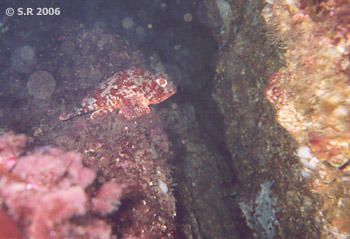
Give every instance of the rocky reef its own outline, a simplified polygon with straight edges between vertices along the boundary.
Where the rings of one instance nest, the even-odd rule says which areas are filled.
[[[88,116],[76,118],[68,123],[64,123],[53,132],[40,140],[69,149],[73,149],[83,153],[83,160],[85,164],[97,172],[97,181],[101,184],[112,180],[121,185],[125,185],[124,196],[121,201],[121,205],[117,216],[112,218],[116,223],[114,227],[121,238],[173,238],[175,234],[174,222],[175,212],[175,201],[172,192],[172,180],[170,168],[167,162],[172,154],[168,140],[159,117],[154,113],[129,122],[117,114],[113,113],[105,117],[90,121]]]
[[[213,145],[208,144],[201,131],[196,116],[194,106],[189,103],[174,106],[171,110],[164,109],[160,111],[160,115],[168,129],[175,152],[174,159],[171,164],[174,166],[173,175],[177,184],[174,190],[177,201],[177,225],[179,233],[179,238],[188,238],[200,236],[207,238],[225,238],[229,235],[239,238],[240,232],[243,237],[246,226],[239,224],[240,211],[234,200],[235,177],[231,175],[231,169],[226,157],[212,149]],[[217,224],[218,221],[226,222],[221,224]]]
[[[59,120],[59,115],[79,105],[82,99],[102,81],[120,70],[134,66],[152,70],[147,65],[144,55],[131,47],[127,41],[114,33],[110,33],[103,23],[95,23],[91,28],[65,17],[55,32],[38,18],[41,28],[31,31],[19,44],[24,46],[12,47],[10,39],[30,29],[30,24],[17,19],[11,20],[11,28],[3,37],[3,46],[7,45],[13,52],[2,49],[2,54],[9,56],[0,75],[5,79],[0,92],[1,101],[0,118],[1,133],[11,130],[33,136],[29,138],[23,135],[4,134],[1,139],[1,169],[0,184],[1,220],[9,226],[1,231],[0,238],[163,238],[175,238],[175,204],[170,166],[168,162],[173,153],[162,123],[157,114],[148,109],[147,114],[132,120],[127,120],[116,113],[112,113],[95,120],[86,115],[63,122]],[[35,35],[36,30],[40,33],[47,32],[46,44],[42,44]],[[161,102],[152,98],[152,105]],[[161,81],[160,83],[171,85],[170,81]]]
[[[304,1],[277,1],[266,6],[263,11],[263,15],[273,36],[285,49],[284,55],[285,65],[270,77],[268,86],[266,90],[266,96],[276,109],[276,119],[293,137],[298,144],[297,156],[303,167],[301,172],[307,183],[309,189],[322,201],[318,211],[314,216],[322,223],[321,238],[348,238],[350,234],[349,221],[349,201],[347,196],[349,188],[348,178],[349,164],[349,97],[350,93],[349,76],[349,66],[350,26],[349,19],[350,6],[347,1],[324,1],[320,2]]]
[[[86,5],[59,2],[67,15],[47,21],[38,17],[26,22],[22,18],[0,19],[0,59],[2,84],[0,88],[0,134],[9,130],[32,136],[4,134],[0,146],[0,221],[7,225],[0,233],[8,238],[37,237],[69,235],[73,238],[184,238],[188,239],[211,238],[288,238],[350,238],[349,217],[349,101],[349,2],[344,0],[236,0],[206,0],[88,1]],[[125,84],[109,79],[118,72],[138,68],[167,75],[178,91],[170,98],[149,102],[150,95],[145,93],[149,86],[138,88],[147,97],[130,99],[134,75]],[[52,217],[56,199],[65,213]],[[116,102],[111,96],[116,87],[123,99]],[[88,117],[96,107],[103,110],[98,117]],[[141,117],[121,117],[138,109]],[[83,100],[91,110],[76,111]],[[23,200],[46,201],[42,205],[26,204]],[[44,185],[42,177],[49,174],[49,182]],[[74,117],[64,117],[66,112],[73,112]],[[28,196],[26,189],[37,192]],[[66,201],[74,202],[69,208]],[[77,15],[77,9],[84,10]]]
[[[249,227],[252,231],[252,238],[348,238],[348,186],[349,79],[349,3],[345,1],[286,1],[278,0],[261,2],[252,1],[231,3],[226,15],[218,9],[228,7],[227,1],[204,1],[208,13],[206,17],[211,20],[211,28],[221,48],[217,62],[213,96],[224,118],[225,144],[232,157],[232,163],[238,178],[238,203]],[[227,14],[231,23],[225,24]],[[222,31],[215,31],[219,26],[223,26]],[[260,16],[253,13],[260,12]]]
[[[206,18],[217,24],[210,26],[219,46],[218,56],[216,62],[215,75],[212,80],[213,87],[212,96],[222,116],[224,144],[230,155],[231,172],[236,176],[236,185],[232,190],[235,200],[249,229],[245,238],[319,238],[321,225],[317,221],[314,216],[319,208],[319,198],[308,189],[306,180],[301,176],[301,166],[295,154],[297,147],[297,142],[289,132],[283,128],[275,117],[274,109],[266,98],[267,79],[284,64],[284,50],[276,39],[271,37],[271,31],[265,25],[265,20],[260,14],[267,3],[256,1],[204,1],[208,13]],[[230,8],[223,15],[219,8]],[[217,31],[218,26],[226,26]],[[220,142],[220,135],[216,140]]]
[[[55,132],[40,140],[69,149],[73,149],[83,153],[81,157],[78,153],[67,152],[46,146],[32,150],[25,148],[27,138],[22,135],[5,134],[0,138],[1,168],[0,193],[3,221],[10,226],[17,229],[12,232],[19,238],[117,238],[174,238],[175,232],[174,224],[175,210],[175,202],[172,193],[172,183],[169,168],[165,160],[171,156],[170,148],[158,117],[154,115],[150,115],[138,121],[128,122],[113,115],[96,121],[91,121],[87,118],[81,118],[59,128]],[[9,235],[3,228],[2,235]]]

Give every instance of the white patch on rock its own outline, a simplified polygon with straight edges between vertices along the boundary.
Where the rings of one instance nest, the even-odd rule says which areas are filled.
[[[304,167],[308,169],[314,170],[317,169],[317,168],[319,164],[319,160],[315,157],[313,156],[311,151],[309,147],[305,146],[300,146],[297,151],[297,155],[299,158],[299,160]]]
[[[168,188],[167,184],[163,181],[159,179],[158,178],[158,182],[160,190],[165,194],[168,193]]]

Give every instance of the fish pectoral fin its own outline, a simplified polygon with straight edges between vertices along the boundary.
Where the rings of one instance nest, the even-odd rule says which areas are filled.
[[[150,113],[151,112],[151,108],[148,106],[148,102],[142,99],[136,99],[138,98],[134,99],[131,99],[125,102],[121,108],[120,107],[119,114],[121,115],[127,119],[132,119],[137,118]]]
[[[93,111],[90,115],[90,119],[95,119],[99,117],[101,117],[109,113],[109,111],[105,109],[98,109],[100,110]]]

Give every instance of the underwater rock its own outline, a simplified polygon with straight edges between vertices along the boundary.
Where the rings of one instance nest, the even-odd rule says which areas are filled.
[[[230,173],[230,167],[227,163],[222,155],[211,149],[205,138],[201,133],[201,128],[198,123],[194,106],[189,103],[178,105],[173,105],[172,109],[162,109],[160,113],[169,133],[173,138],[174,148],[176,153],[172,162],[174,166],[174,176],[176,180],[177,201],[179,238],[239,238],[238,227],[243,228],[238,221],[239,216],[237,213],[238,209],[235,205],[235,201],[229,196],[232,192],[234,187]],[[219,225],[217,222],[226,222]],[[161,188],[165,190],[160,181]],[[234,220],[231,215],[235,215]]]
[[[199,6],[196,13],[200,22],[211,29],[213,34],[217,41],[222,46],[229,42],[229,38],[232,33],[231,31],[236,27],[233,21],[237,20],[242,13],[241,9],[243,4],[232,4],[232,2],[227,0],[205,0],[200,2]]]
[[[141,66],[144,62],[143,56],[137,51],[131,48],[127,41],[123,40],[119,35],[109,33],[103,26],[96,24],[92,29],[88,29],[82,24],[66,20],[67,25],[59,31],[62,36],[60,51],[57,55],[57,59],[54,59],[59,67],[59,75],[64,83],[65,90],[65,94],[76,89],[87,89],[95,87],[99,84],[103,77],[110,76],[114,73],[124,68],[134,65]]]
[[[117,231],[121,238],[174,238],[175,229],[174,225],[175,209],[175,200],[173,194],[170,167],[167,162],[172,154],[169,141],[158,116],[153,113],[148,114],[133,120],[127,120],[115,112],[92,120],[86,115],[74,118],[68,121],[63,121],[59,127],[44,137],[40,138],[40,141],[62,146],[65,148],[77,150],[83,154],[83,160],[85,164],[97,171],[97,181],[101,183],[108,182],[97,193],[93,201],[93,209],[106,213],[118,209],[117,215],[114,219],[113,229]],[[111,188],[114,184],[124,185],[125,189]],[[120,189],[123,196],[121,200],[119,199]]]
[[[266,4],[261,1],[225,1],[222,7],[229,3],[233,18],[230,18],[230,30],[223,35],[224,39],[220,41],[215,77],[213,77],[213,88],[212,95],[223,117],[223,122],[215,122],[215,124],[222,124],[223,133],[221,137],[230,157],[231,164],[237,178],[237,188],[235,192],[237,203],[248,200],[247,205],[256,206],[255,200],[261,191],[261,185],[269,181],[274,182],[271,188],[271,194],[275,199],[268,209],[258,209],[266,214],[260,218],[249,210],[241,208],[240,212],[251,232],[251,237],[256,238],[265,238],[266,236],[278,238],[318,238],[320,225],[314,217],[313,210],[317,210],[317,200],[312,196],[312,192],[305,188],[306,181],[301,180],[301,165],[295,154],[297,145],[295,141],[280,125],[274,117],[274,110],[265,97],[265,91],[266,79],[282,65],[283,61],[278,48],[270,40],[271,38],[266,36],[264,19],[259,14]],[[222,16],[214,7],[209,10],[208,19]],[[266,212],[271,209],[280,212],[273,215],[273,223],[266,220],[269,216]],[[306,211],[302,202],[307,200],[304,198],[311,198],[310,206]],[[211,29],[216,36],[221,39],[215,24]],[[293,191],[293,203],[286,204],[290,199],[288,191]],[[220,1],[204,1],[213,5]],[[244,238],[250,238],[249,236],[240,236]],[[290,95],[286,95],[285,100]],[[240,215],[238,211],[236,215]]]
[[[25,73],[27,74],[31,72],[34,68],[37,62],[36,54],[34,48],[28,45],[23,46],[15,49],[12,54],[11,57],[11,67],[16,71],[20,73]]]
[[[264,182],[261,186],[261,190],[260,192],[253,201],[245,200],[240,202],[239,204],[249,226],[257,231],[262,231],[261,238],[274,239],[276,235],[275,229],[278,223],[276,215],[279,211],[277,205],[278,205],[277,200],[273,194],[271,190],[272,182]]]
[[[317,195],[322,203],[318,209],[321,213],[314,215],[321,223],[320,238],[348,238],[350,234],[350,218],[346,216],[350,209],[350,201],[347,195],[350,189],[348,182],[350,147],[349,101],[350,91],[349,77],[350,69],[349,59],[350,39],[350,5],[348,1],[273,1],[264,8],[263,13],[267,24],[270,37],[274,43],[284,48],[285,65],[277,72],[271,76],[265,93],[266,97],[276,109],[276,119],[293,137],[299,145],[298,155],[305,172],[303,176],[309,179],[309,189]]]
[[[38,99],[45,100],[49,99],[54,92],[56,88],[56,83],[55,79],[52,74],[46,71],[36,71],[30,75],[27,84],[27,89],[29,94]]]

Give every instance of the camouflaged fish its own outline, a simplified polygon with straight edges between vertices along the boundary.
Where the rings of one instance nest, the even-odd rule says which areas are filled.
[[[119,110],[119,113],[127,119],[131,119],[136,118],[151,112],[149,105],[153,104],[157,104],[167,99],[175,93],[176,89],[172,82],[170,82],[165,74],[159,73],[154,74],[149,71],[139,68],[132,68],[117,73],[100,84],[97,89],[90,95],[84,98],[80,108],[76,108],[70,113],[61,115],[59,120],[67,120],[80,115],[91,113],[90,118],[94,119],[114,111]]]

